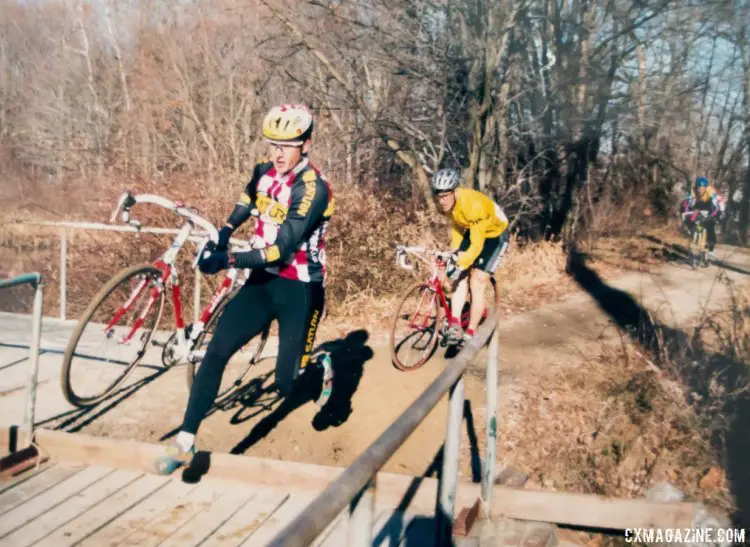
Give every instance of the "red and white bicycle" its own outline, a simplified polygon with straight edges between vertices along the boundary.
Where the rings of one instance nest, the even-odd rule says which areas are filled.
[[[410,286],[399,301],[391,322],[390,341],[392,362],[397,369],[404,371],[413,371],[423,366],[433,355],[439,342],[442,347],[446,347],[448,340],[448,328],[453,319],[449,297],[443,287],[443,276],[446,265],[453,259],[453,253],[430,249],[419,246],[412,247],[397,245],[396,252],[398,265],[405,270],[414,270],[414,265],[408,262],[408,256],[418,259],[425,267],[428,277]],[[496,280],[493,275],[486,285],[484,297],[484,307],[481,317],[480,324],[497,311],[497,294],[498,289]],[[466,330],[470,321],[471,296],[470,291],[459,319],[462,328]]]
[[[130,211],[137,204],[150,204],[162,207],[180,216],[185,221],[169,247],[156,261],[126,268],[115,275],[98,293],[81,316],[65,350],[61,375],[61,385],[65,398],[75,406],[84,407],[98,404],[119,387],[152,347],[162,347],[161,362],[166,367],[186,361],[188,388],[192,382],[223,309],[248,278],[250,270],[229,269],[201,313],[198,321],[186,327],[182,314],[179,275],[175,262],[179,252],[190,237],[196,225],[207,233],[198,240],[198,250],[192,264],[194,268],[207,240],[218,242],[218,231],[212,223],[197,214],[197,210],[156,195],[146,194],[134,196],[128,192],[121,196],[112,216],[112,222],[122,210],[122,220],[138,229],[142,224],[130,217]],[[217,399],[221,401],[239,387],[261,355],[269,334],[270,325],[244,347],[250,358],[230,361],[225,372]],[[154,339],[163,311],[167,292],[171,294],[176,328],[164,343]],[[81,379],[73,379],[79,372]],[[84,392],[91,387],[92,393]]]

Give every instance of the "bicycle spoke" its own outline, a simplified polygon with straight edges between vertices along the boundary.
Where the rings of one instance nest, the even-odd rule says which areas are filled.
[[[237,390],[248,378],[250,371],[261,358],[268,334],[267,330],[260,333],[245,344],[228,362],[223,373],[217,399],[217,404],[222,403],[226,398]],[[187,371],[189,388],[191,386],[209,346],[224,308],[229,299],[219,305],[209,319],[200,335],[196,338],[194,347],[191,352]]]
[[[84,322],[79,324],[75,334],[75,345],[66,350],[64,367],[63,388],[73,401],[91,401],[99,399],[118,385],[140,360],[146,356],[149,341],[154,333],[163,308],[164,298],[158,285],[158,271],[149,267],[140,267],[150,271],[146,273],[125,271],[123,278],[105,293],[99,295],[96,305]],[[159,362],[153,354],[144,364],[156,366]]]
[[[401,303],[399,311],[395,318],[391,334],[392,342],[392,352],[395,364],[404,369],[415,368],[422,365],[429,358],[437,343],[438,313],[438,306],[435,292],[426,286],[418,286],[409,291]],[[399,319],[407,319],[403,324]]]

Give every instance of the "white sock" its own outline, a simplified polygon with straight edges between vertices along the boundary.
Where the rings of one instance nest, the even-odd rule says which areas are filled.
[[[195,439],[195,435],[184,431],[180,431],[177,436],[176,443],[181,450],[186,451],[190,450],[193,447]]]

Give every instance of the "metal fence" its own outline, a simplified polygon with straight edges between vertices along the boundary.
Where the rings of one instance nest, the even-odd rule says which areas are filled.
[[[437,545],[451,545],[455,506],[462,421],[464,402],[464,372],[475,358],[483,345],[491,338],[487,363],[487,450],[482,463],[482,502],[485,513],[489,512],[494,476],[496,433],[497,393],[497,374],[499,343],[497,328],[497,313],[492,313],[473,338],[455,358],[450,360],[445,369],[378,439],[373,442],[356,460],[269,543],[268,547],[302,547],[312,543],[349,504],[348,545],[352,547],[371,546],[372,542],[377,473],[445,395],[450,391],[448,422],[436,503],[435,518]]]
[[[31,221],[19,223],[24,225],[57,228],[60,241],[59,272],[59,292],[60,296],[59,315],[60,319],[67,319],[67,292],[68,230],[98,231],[159,234],[166,235],[179,233],[178,229],[138,227],[87,222],[47,221]],[[194,278],[193,303],[193,320],[198,321],[200,313],[201,276],[199,271],[196,267]],[[191,241],[200,242],[205,239],[204,231],[196,231],[189,237]],[[229,241],[235,244],[242,244],[243,242],[234,238]]]
[[[26,390],[26,401],[22,431],[21,448],[30,447],[33,437],[35,412],[36,392],[43,309],[43,280],[40,273],[31,273],[0,281],[0,289],[10,288],[23,285],[31,285],[35,291],[32,320],[32,338],[30,346],[30,358],[29,379]]]
[[[463,374],[485,344],[490,340],[486,377],[487,409],[487,448],[482,464],[481,498],[485,513],[489,512],[495,467],[497,408],[497,376],[499,341],[496,327],[498,315],[493,312],[455,359],[450,360],[445,369],[379,438],[370,445],[350,467],[269,543],[269,547],[292,547],[309,545],[349,505],[349,545],[355,547],[372,545],[377,473],[446,394],[450,392],[448,420],[435,512],[437,545],[450,545],[455,510],[461,431],[464,402],[464,385]],[[34,410],[42,313],[42,281],[40,274],[31,274],[0,282],[0,288],[32,283],[36,290],[31,350],[32,362],[24,423],[25,443],[30,443],[33,434]],[[92,230],[135,233],[176,234],[179,230],[162,228],[141,228],[84,222],[42,222],[25,222],[24,224],[57,228],[60,239],[60,319],[66,319],[67,270],[67,230]],[[197,319],[200,309],[200,276],[196,270],[194,290],[194,315]],[[190,238],[199,241],[197,233]]]

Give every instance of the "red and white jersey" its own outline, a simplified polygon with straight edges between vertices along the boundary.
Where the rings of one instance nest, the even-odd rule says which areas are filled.
[[[257,163],[252,177],[237,205],[249,206],[253,203],[259,214],[255,231],[250,241],[253,248],[266,250],[266,254],[277,260],[271,260],[272,264],[265,267],[267,271],[286,278],[307,282],[324,282],[326,278],[325,234],[333,209],[334,200],[330,186],[320,172],[304,157],[294,169],[283,176],[276,172],[272,162]]]

